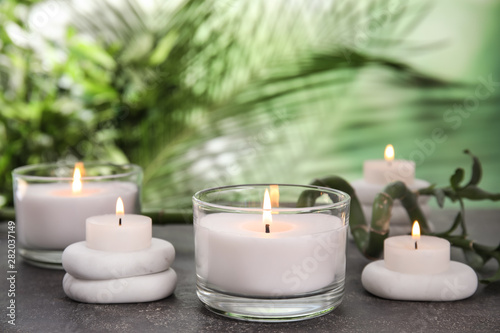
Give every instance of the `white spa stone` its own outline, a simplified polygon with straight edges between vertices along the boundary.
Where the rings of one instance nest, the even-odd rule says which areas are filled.
[[[411,301],[453,301],[467,298],[474,294],[477,288],[478,282],[475,272],[467,265],[453,261],[450,262],[447,270],[437,274],[412,274],[402,273],[390,270],[386,266],[383,259],[369,264],[364,269],[361,277],[363,286],[367,291],[377,296],[388,299]]]
[[[76,278],[69,274],[65,274],[63,281],[63,287],[64,291],[68,297],[76,301],[87,303],[101,303],[105,304],[116,303],[127,303],[148,302],[162,299],[172,294],[175,288],[177,280],[177,274],[171,267],[170,269],[158,273],[140,276],[124,278],[104,280],[85,280]]]
[[[131,252],[114,252],[95,250],[87,247],[85,242],[80,242],[72,244],[65,249],[62,256],[62,264],[67,273],[76,278],[90,280],[103,280],[137,276],[155,273],[167,270],[173,262],[175,258],[175,249],[171,243],[162,239],[152,238],[150,248],[143,250]]]

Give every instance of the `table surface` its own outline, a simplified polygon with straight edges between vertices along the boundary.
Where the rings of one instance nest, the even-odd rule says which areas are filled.
[[[62,287],[63,271],[38,268],[17,260],[15,301],[16,307],[16,326],[7,325],[8,287],[5,277],[0,279],[0,301],[1,314],[0,331],[21,332],[153,332],[161,331],[188,332],[236,331],[241,332],[283,332],[287,331],[312,332],[324,331],[337,332],[500,332],[500,282],[487,285],[481,284],[473,296],[465,300],[450,302],[422,302],[390,301],[373,296],[364,290],[361,284],[361,271],[369,261],[358,252],[352,240],[348,242],[346,289],[344,300],[338,308],[322,317],[291,323],[250,323],[227,318],[214,314],[205,308],[196,296],[193,230],[192,225],[154,226],[153,235],[171,242],[176,248],[176,259],[173,266],[178,275],[178,285],[173,295],[163,300],[148,303],[99,305],[78,303],[65,296]],[[500,210],[471,210],[466,214],[470,237],[487,245],[497,245],[500,233]],[[1,265],[3,272],[7,276],[7,223],[0,223]],[[439,231],[450,225],[454,211],[432,212],[431,218]],[[497,267],[495,262],[490,261],[481,274],[490,275]],[[453,249],[451,259],[463,261],[460,251]]]

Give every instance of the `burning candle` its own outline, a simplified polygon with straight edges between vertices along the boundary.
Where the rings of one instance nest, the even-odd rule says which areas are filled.
[[[468,266],[458,262],[450,261],[450,243],[444,239],[432,236],[421,236],[418,222],[414,221],[411,235],[405,235],[387,238],[384,243],[384,260],[374,262],[366,266],[362,274],[362,283],[366,290],[373,294],[384,298],[400,300],[435,301],[448,301],[466,298],[472,295],[477,287],[477,277],[473,270]],[[461,288],[450,289],[458,283]]]
[[[87,247],[95,250],[121,252],[126,252],[142,250],[150,247],[152,235],[152,219],[146,216],[129,214],[124,214],[124,205],[120,196],[116,204],[116,215],[112,214],[90,217],[86,221],[86,237]]]
[[[388,144],[384,152],[384,160],[368,160],[364,162],[363,168],[364,180],[370,184],[379,184],[383,185],[395,181],[401,181],[408,185],[412,185],[415,178],[415,163],[412,161],[394,159],[395,155],[394,147],[390,144]]]
[[[445,271],[449,268],[450,256],[450,242],[441,238],[430,236],[421,236],[418,222],[415,220],[412,230],[412,236],[404,235],[387,238],[384,243],[384,258],[386,268],[393,271],[410,274],[433,274]]]
[[[346,259],[345,251],[349,214],[349,196],[340,191],[314,186],[288,185],[261,185],[229,186],[198,191],[193,197],[194,226],[195,234],[195,253],[198,297],[208,308],[219,314],[252,321],[288,321],[315,317],[331,311],[341,302],[344,290]]]
[[[114,170],[115,174],[108,176],[99,176],[85,177],[85,170],[82,163],[76,163],[72,179],[51,175],[60,171],[60,167],[56,165],[29,166],[14,170],[14,194],[19,241],[21,246],[21,254],[29,256],[30,253],[41,252],[33,255],[37,260],[41,260],[43,251],[61,251],[68,245],[85,239],[85,219],[90,216],[111,213],[117,197],[120,195],[131,212],[139,211],[139,189],[137,184],[128,180],[141,172],[140,168],[132,166],[132,171],[125,167],[96,164],[90,164],[91,168],[105,168]],[[43,172],[48,176],[39,176]],[[119,174],[116,169],[125,173]]]
[[[395,159],[395,151],[393,146],[390,144],[386,146],[384,153],[384,160],[370,160],[364,161],[363,168],[363,179],[354,180],[350,183],[355,190],[356,194],[362,205],[363,211],[367,219],[371,221],[372,215],[373,203],[376,196],[384,190],[385,186],[394,181],[402,181],[411,190],[416,190],[427,187],[430,185],[426,180],[415,179],[415,163],[412,161]],[[394,235],[409,234],[410,221],[408,219],[408,214],[397,199],[392,207],[391,216],[391,226],[390,234]],[[427,204],[429,196],[419,196],[419,205],[424,213],[428,216],[430,209]]]
[[[145,216],[129,214],[124,214],[125,210],[122,199],[118,198],[116,204],[116,214],[112,214],[90,217],[86,221],[86,241],[73,244],[67,247],[62,256],[63,266],[67,273],[63,280],[63,288],[67,296],[77,301],[89,303],[121,303],[146,302],[165,298],[173,292],[177,279],[175,271],[170,267],[175,257],[174,247],[168,241],[152,238],[152,222],[150,218]]]
[[[342,272],[345,266],[345,245],[346,229],[340,218],[325,214],[286,214],[286,209],[278,210],[270,204],[279,201],[279,192],[275,187],[270,193],[266,188],[259,222],[258,214],[221,213],[211,214],[195,220],[195,232],[197,271],[200,278],[209,285],[213,285],[227,292],[242,295],[264,296],[281,295],[294,295],[318,290],[327,286],[333,282],[337,273]]]

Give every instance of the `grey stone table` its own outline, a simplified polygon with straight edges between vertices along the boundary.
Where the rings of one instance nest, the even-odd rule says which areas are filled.
[[[321,317],[300,322],[271,324],[244,322],[222,317],[208,311],[197,298],[195,291],[195,272],[193,234],[191,225],[177,225],[155,226],[153,232],[155,237],[166,239],[173,243],[178,255],[173,266],[178,274],[179,280],[174,294],[166,299],[150,303],[111,305],[97,305],[74,302],[65,296],[61,284],[64,272],[33,267],[18,260],[16,282],[16,326],[7,325],[8,286],[6,282],[7,268],[6,223],[0,223],[0,259],[3,275],[0,286],[0,332],[186,332],[223,332],[227,331],[248,332],[285,332],[289,331],[310,332],[326,331],[335,332],[500,332],[500,282],[488,285],[480,285],[477,292],[469,299],[453,302],[409,302],[385,300],[372,296],[363,289],[360,278],[362,269],[369,262],[360,255],[351,240],[348,245],[348,256],[345,298],[340,306],[332,312]],[[500,210],[474,210],[467,213],[469,232],[472,237],[488,245],[493,245],[500,237]],[[438,230],[446,227],[454,213],[450,211],[433,212],[433,219]],[[483,273],[490,274],[496,269],[496,263],[490,261]],[[452,251],[452,257],[456,260],[463,260],[458,251]]]

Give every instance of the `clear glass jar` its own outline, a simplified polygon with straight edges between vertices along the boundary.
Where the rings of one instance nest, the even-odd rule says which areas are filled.
[[[340,191],[315,186],[258,184],[221,187],[202,190],[193,196],[195,243],[195,254],[197,277],[197,293],[200,300],[212,311],[230,317],[244,320],[280,322],[306,319],[326,314],[340,304],[344,293],[346,258],[346,243],[349,220],[350,196]],[[269,194],[270,205],[264,203],[266,190]]]

